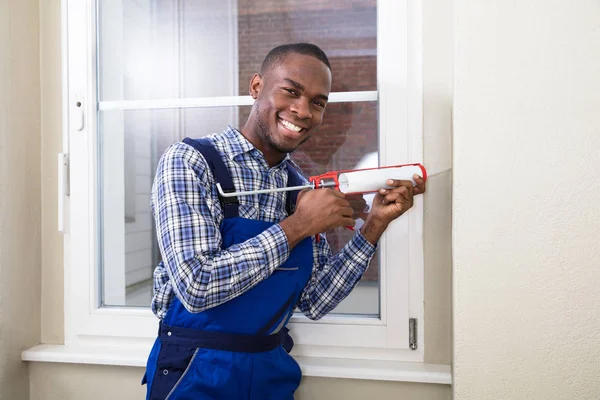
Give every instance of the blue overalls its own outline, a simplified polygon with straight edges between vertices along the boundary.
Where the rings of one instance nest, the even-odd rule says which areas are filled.
[[[312,238],[306,238],[292,250],[287,261],[275,270],[272,275],[241,295],[225,303],[198,313],[189,313],[178,299],[174,299],[159,327],[158,336],[150,353],[143,383],[147,383],[147,400],[184,399],[262,400],[290,400],[300,383],[301,373],[299,366],[288,353],[293,343],[285,327],[291,316],[301,293],[311,275],[313,263]],[[272,223],[238,217],[238,198],[220,197],[224,215],[224,219],[220,228],[223,240],[223,248],[245,241],[267,229]],[[187,138],[183,141],[200,151],[206,160],[217,182],[227,191],[234,191],[232,179],[218,152],[207,139],[194,140]],[[288,186],[302,185],[302,180],[293,167],[288,164]],[[298,193],[290,192],[288,199],[288,213],[292,212]]]

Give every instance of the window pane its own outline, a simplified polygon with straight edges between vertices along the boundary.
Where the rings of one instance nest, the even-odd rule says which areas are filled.
[[[152,273],[160,258],[155,235],[154,223],[150,208],[150,194],[156,166],[160,157],[168,146],[187,136],[200,137],[210,133],[222,131],[229,121],[236,121],[238,110],[232,107],[178,110],[160,110],[102,111],[99,116],[100,178],[102,185],[99,198],[100,210],[100,237],[102,284],[102,305],[115,305],[149,306],[152,292]]]
[[[318,44],[328,54],[332,67],[334,92],[377,90],[376,0],[321,0],[306,2],[283,0],[250,1],[246,0],[174,0],[170,1],[140,0],[98,1],[98,90],[100,103],[110,101],[247,95],[249,82],[268,50],[279,44],[304,41]],[[99,126],[100,230],[102,305],[148,306],[150,302],[152,271],[160,259],[149,205],[151,185],[157,162],[167,146],[187,136],[198,137],[223,130],[227,124],[242,127],[251,107],[222,107],[213,108],[119,111],[99,111]],[[377,102],[329,103],[323,125],[318,133],[292,156],[308,176],[335,170],[377,166]],[[354,293],[336,309],[337,313],[379,314],[378,256],[377,255]],[[352,231],[340,229],[327,234],[333,250],[337,251],[352,235]]]
[[[222,131],[228,124],[240,128],[246,120],[250,106],[160,110],[101,111],[99,117],[100,175],[101,189],[99,198],[100,210],[100,238],[103,305],[150,306],[153,269],[160,260],[150,208],[151,185],[158,160],[168,146],[186,136],[195,138]],[[373,102],[333,103],[328,105],[323,124],[317,133],[292,155],[307,177],[332,170],[373,167],[377,166],[377,104]],[[358,287],[334,312],[379,315],[378,257],[376,256]],[[333,251],[339,250],[354,234],[345,228],[326,233]]]
[[[99,97],[100,101],[134,100],[166,98],[248,95],[248,83],[253,74],[258,71],[263,58],[270,49],[282,43],[309,42],[319,45],[329,56],[334,78],[332,91],[377,90],[376,75],[376,0],[321,0],[305,2],[286,0],[251,1],[247,0],[160,0],[99,1]]]

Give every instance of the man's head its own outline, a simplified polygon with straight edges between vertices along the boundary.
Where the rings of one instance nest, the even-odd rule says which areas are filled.
[[[331,72],[328,59],[324,52],[315,45],[304,43],[279,46],[270,51],[263,62],[260,73],[253,76],[250,83],[249,91],[255,102],[247,122],[242,132],[254,146],[263,152],[269,164],[274,165],[308,139],[321,124],[331,87]]]
[[[331,70],[331,66],[325,53],[316,45],[308,43],[296,43],[294,44],[287,44],[275,47],[267,54],[260,68],[260,74],[264,75],[274,66],[280,64],[290,53],[300,54],[315,57],[327,66],[329,70]]]

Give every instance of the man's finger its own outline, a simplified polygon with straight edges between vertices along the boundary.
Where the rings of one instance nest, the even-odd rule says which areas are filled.
[[[413,177],[416,183],[416,187],[414,189],[414,194],[416,195],[424,193],[426,191],[426,187],[425,180],[421,177],[420,176],[415,174]]]
[[[312,189],[307,189],[309,188],[305,189],[304,189],[299,192],[297,198],[297,202],[299,202],[302,196]]]
[[[385,199],[387,203],[393,203],[397,202],[402,198],[406,199],[402,193],[394,192],[387,195],[386,195]]]
[[[394,187],[399,187],[404,186],[408,188],[408,187],[412,187],[414,186],[412,181],[408,180],[402,180],[388,179],[386,182],[387,185]]]
[[[411,197],[412,197],[411,190],[403,186],[403,187],[394,190],[387,195],[386,198],[390,203],[393,202],[398,202],[402,199],[407,200],[405,201],[410,201]]]
[[[341,212],[344,217],[347,217],[352,218],[354,214],[354,209],[350,207],[345,207],[341,209]]]
[[[394,190],[394,192],[398,194],[404,198],[404,199],[409,200],[410,194],[410,190],[405,186],[403,186],[399,188]]]
[[[356,224],[356,221],[352,218],[345,218],[343,223],[342,226],[349,227],[353,228]]]
[[[324,189],[318,189],[321,190],[328,190],[335,194],[335,196],[339,197],[340,198],[346,198],[346,195],[338,190],[330,189],[331,188],[326,188]]]

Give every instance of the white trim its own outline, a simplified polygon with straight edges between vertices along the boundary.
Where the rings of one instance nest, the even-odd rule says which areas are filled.
[[[407,84],[408,101],[407,106],[407,117],[408,149],[409,159],[424,160],[423,141],[423,91],[422,68],[422,1],[408,1],[408,8],[407,29],[409,33],[407,39],[407,73],[408,77]],[[424,287],[425,276],[424,271],[423,228],[424,211],[423,206],[423,196],[417,196],[414,201],[414,205],[408,214],[409,228],[412,233],[409,237],[409,280],[410,284],[409,297],[409,311],[412,317],[418,318],[417,339],[418,345],[422,347],[425,341],[424,306],[424,300],[425,296]]]
[[[103,111],[112,110],[131,110],[164,109],[198,108],[215,107],[240,106],[251,106],[254,101],[251,96],[222,96],[218,97],[182,98],[168,99],[142,100],[100,101],[98,105],[99,110]],[[359,91],[355,92],[338,92],[330,93],[329,103],[350,102],[357,102],[378,101],[377,91]]]
[[[337,378],[348,379],[367,379],[371,380],[437,384],[452,385],[451,367],[449,365],[387,361],[375,361],[347,360],[328,358],[304,357],[296,357],[304,376]]]
[[[380,165],[398,165],[419,161],[423,155],[409,154],[408,144],[408,115],[407,104],[411,101],[422,101],[408,97],[412,94],[407,91],[408,69],[408,5],[409,1],[389,2],[385,8],[380,0],[377,11],[377,79],[379,98],[379,149]],[[380,240],[380,293],[381,315],[386,327],[384,336],[378,339],[384,342],[383,347],[393,349],[407,349],[409,341],[408,321],[411,316],[422,320],[422,307],[410,307],[409,295],[411,287],[409,268],[422,268],[422,260],[416,267],[397,262],[410,260],[412,250],[409,244],[414,231],[409,231],[409,222],[416,210],[413,209],[406,215],[392,222]],[[423,349],[421,345],[416,352],[423,356]]]
[[[126,159],[125,112],[113,112],[99,116],[97,125],[87,127],[87,133],[97,132],[96,126],[100,127],[106,134],[102,136],[102,143],[98,152],[99,164],[104,166],[96,176],[102,189],[98,192],[100,196],[98,225],[103,232],[99,239],[99,253],[103,264],[112,267],[100,270],[100,294],[104,304],[114,305],[125,304],[126,290],[125,241],[126,237],[125,216],[126,181],[124,172]],[[97,42],[97,51],[105,61],[101,67],[98,60],[93,64],[96,68],[98,78],[103,84],[98,87],[103,96],[110,98],[120,98],[125,96],[125,62],[123,37],[125,24],[126,0],[114,0],[109,3],[98,4],[96,10],[100,21],[111,20],[111,29],[104,29],[102,33],[103,40]],[[99,32],[99,28],[94,31]]]
[[[302,369],[303,376],[388,381],[420,383],[452,385],[451,369],[450,365],[387,361],[342,360],[333,358],[311,357],[294,357]],[[102,365],[137,367],[145,367],[150,347],[137,345],[131,346],[115,346],[111,347],[101,346],[38,345],[22,352],[22,361]]]

